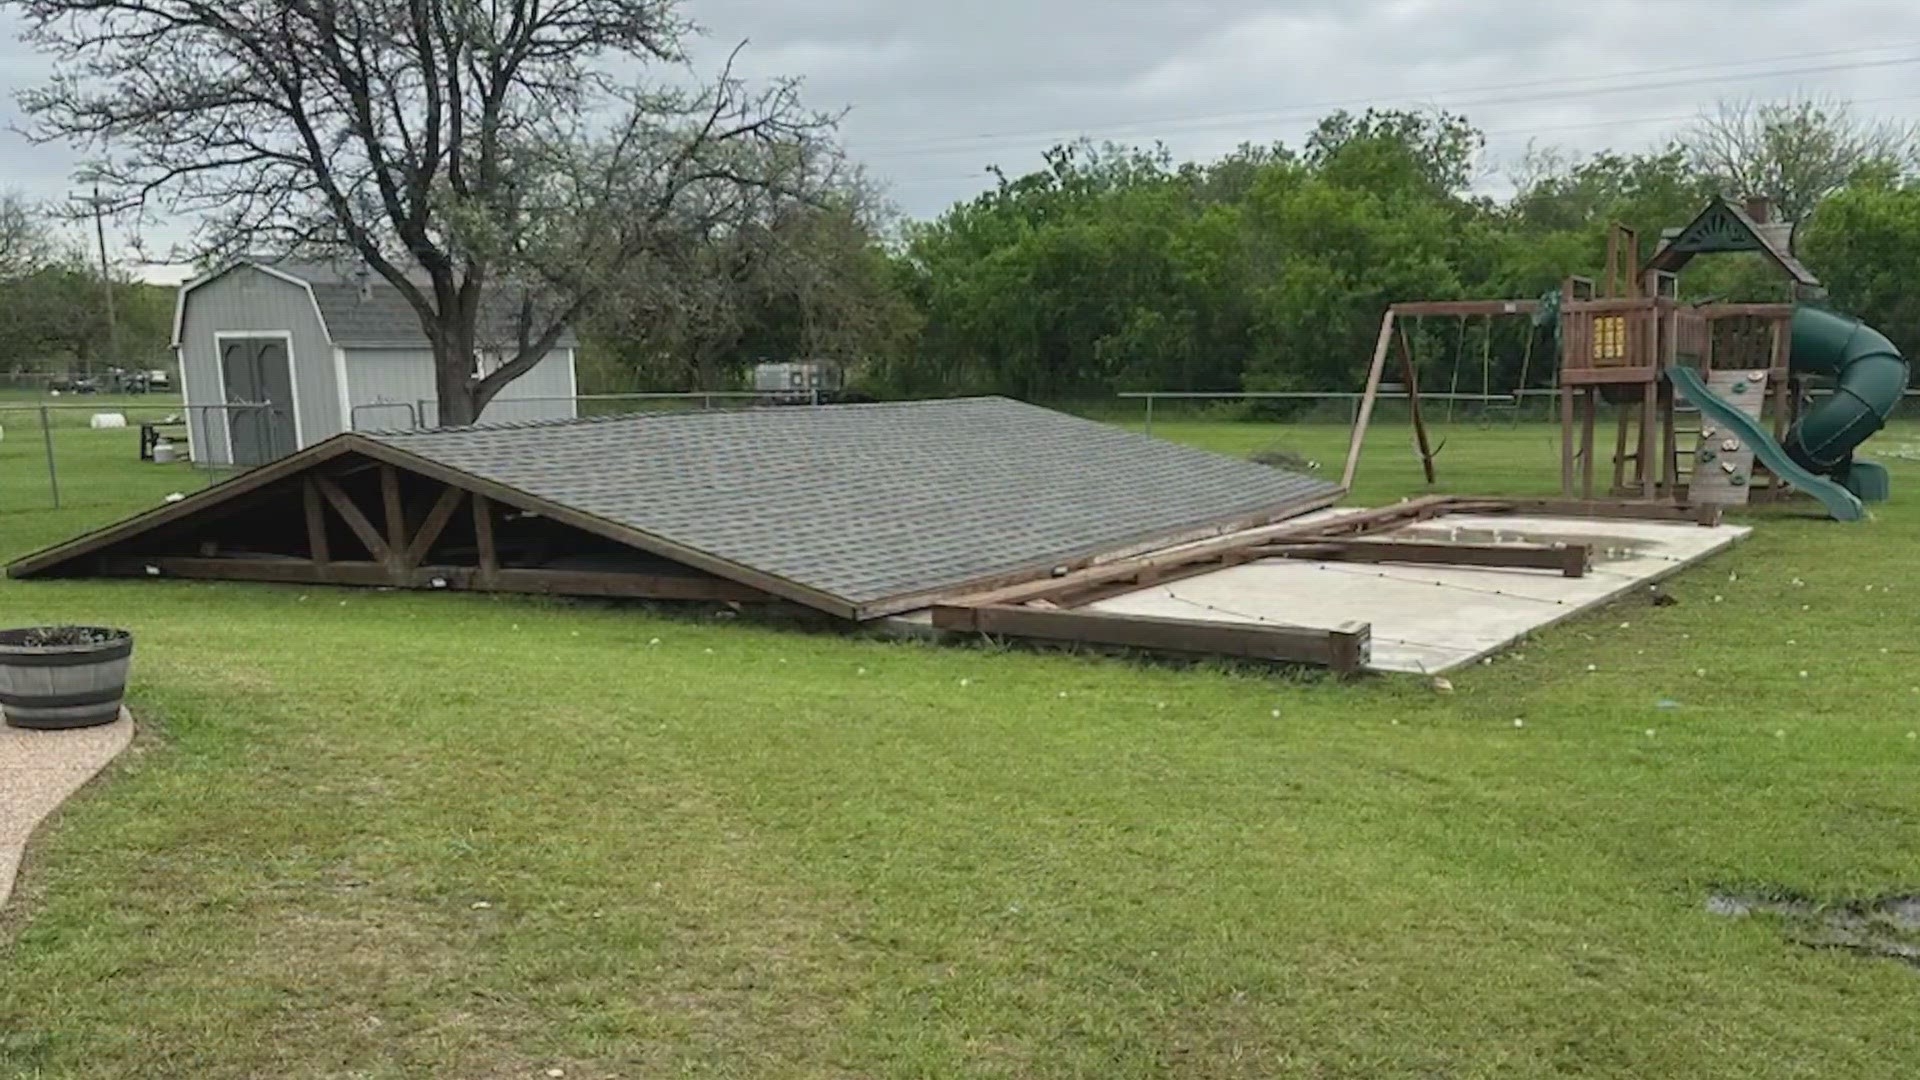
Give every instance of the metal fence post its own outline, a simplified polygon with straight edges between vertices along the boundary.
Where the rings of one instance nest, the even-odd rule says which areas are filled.
[[[1154,397],[1150,392],[1145,397],[1145,413],[1144,434],[1151,436],[1152,432],[1153,410]]]
[[[60,509],[60,497],[49,411],[48,406],[40,405],[39,412],[44,440],[53,508]]]

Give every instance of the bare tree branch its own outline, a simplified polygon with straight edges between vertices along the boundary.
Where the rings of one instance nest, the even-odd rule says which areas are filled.
[[[410,302],[435,353],[440,415],[449,424],[474,420],[501,388],[539,363],[583,310],[671,252],[736,235],[785,205],[807,202],[841,166],[831,139],[835,118],[805,111],[792,82],[752,90],[726,66],[717,79],[690,91],[686,78],[620,87],[608,74],[615,64],[682,65],[681,41],[690,29],[668,0],[0,0],[24,17],[27,38],[55,59],[62,74],[22,96],[38,138],[70,140],[94,152],[88,176],[144,208],[201,220],[191,248],[175,258],[205,260],[247,252],[355,255]],[[475,358],[492,344],[511,355],[493,371],[481,372]]]
[[[1820,202],[1866,173],[1876,171],[1899,177],[1913,171],[1920,123],[1873,121],[1856,116],[1850,104],[1836,99],[1801,97],[1777,102],[1725,101],[1699,117],[1684,140],[1695,168],[1713,179],[1728,196],[1764,195],[1773,201],[1780,218],[1798,227]]]

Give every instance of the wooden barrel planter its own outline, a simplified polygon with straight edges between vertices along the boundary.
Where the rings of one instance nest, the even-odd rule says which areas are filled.
[[[36,627],[0,631],[0,708],[10,726],[35,729],[71,729],[105,724],[117,719],[124,697],[133,643],[128,631],[94,627]]]

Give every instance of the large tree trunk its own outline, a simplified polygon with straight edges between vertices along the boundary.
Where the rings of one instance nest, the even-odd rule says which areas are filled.
[[[472,374],[472,360],[470,351],[443,340],[435,345],[435,383],[437,403],[436,426],[446,427],[473,424],[479,419],[480,407]]]

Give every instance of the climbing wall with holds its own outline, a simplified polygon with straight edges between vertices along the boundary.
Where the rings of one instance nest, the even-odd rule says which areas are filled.
[[[1689,498],[1695,504],[1722,505],[1744,505],[1749,501],[1755,451],[1737,433],[1706,420],[1702,426],[1693,459]],[[1760,419],[1766,396],[1768,373],[1764,370],[1715,370],[1707,373],[1707,384],[1714,393],[1755,419]]]

